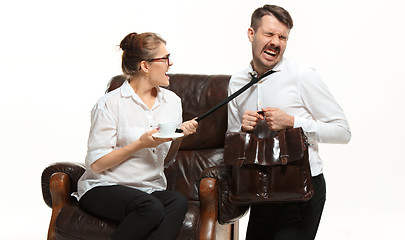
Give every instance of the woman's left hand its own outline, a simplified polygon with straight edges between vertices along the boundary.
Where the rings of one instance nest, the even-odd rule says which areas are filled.
[[[194,119],[184,122],[181,124],[180,129],[184,131],[183,132],[184,136],[187,136],[191,134],[195,133],[198,127],[198,123],[195,119],[197,118],[194,118]]]

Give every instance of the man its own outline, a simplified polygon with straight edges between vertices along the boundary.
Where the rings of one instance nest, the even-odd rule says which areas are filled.
[[[318,143],[348,143],[351,137],[349,125],[343,112],[318,74],[314,69],[299,65],[289,60],[283,56],[293,23],[290,14],[284,9],[278,6],[270,5],[265,5],[252,13],[251,26],[248,30],[248,38],[252,45],[253,58],[248,68],[232,76],[229,86],[229,95],[235,92],[251,80],[251,73],[256,73],[259,78],[270,70],[278,71],[261,80],[228,104],[228,131],[233,132],[254,130],[259,119],[265,120],[270,130],[274,131],[295,127],[302,127],[309,140],[309,158],[315,194],[309,201],[300,203],[278,203],[251,205],[250,215],[246,237],[247,240],[275,240],[314,239],[317,231],[325,202],[326,188],[322,170],[323,165],[318,153]],[[263,110],[264,116],[257,112]]]

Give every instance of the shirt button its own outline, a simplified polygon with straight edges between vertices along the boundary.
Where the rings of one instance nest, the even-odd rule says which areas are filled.
[[[156,150],[154,149],[151,150],[153,151],[151,152],[156,153]]]

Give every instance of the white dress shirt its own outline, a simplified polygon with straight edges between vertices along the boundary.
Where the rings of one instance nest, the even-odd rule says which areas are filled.
[[[148,108],[134,91],[126,80],[121,87],[103,96],[97,103],[92,110],[91,115],[91,127],[88,142],[88,150],[85,162],[86,170],[78,182],[78,192],[74,194],[78,199],[87,191],[96,186],[105,186],[118,184],[136,188],[148,193],[155,191],[166,189],[167,184],[164,172],[164,160],[170,147],[171,141],[161,144],[155,148],[144,148],[134,153],[129,159],[117,166],[97,174],[91,170],[90,165],[100,158],[116,149],[121,148],[137,140],[144,133],[157,127],[158,122],[168,121],[176,122],[179,127],[182,121],[182,111],[181,100],[175,93],[163,88],[157,88],[158,94],[152,109]]]
[[[228,132],[235,132],[240,131],[242,123],[242,116],[245,111],[257,111],[267,107],[273,107],[278,108],[290,115],[294,116],[294,127],[302,127],[309,140],[309,158],[312,176],[317,176],[323,172],[323,164],[318,152],[318,142],[325,143],[346,143],[351,139],[351,134],[349,126],[343,111],[336,101],[319,75],[314,69],[297,64],[285,58],[284,57],[274,69],[279,71],[264,78],[233,100],[228,105]],[[251,80],[250,72],[254,72],[250,64],[247,69],[233,75],[230,81],[228,94],[230,95],[238,90]]]

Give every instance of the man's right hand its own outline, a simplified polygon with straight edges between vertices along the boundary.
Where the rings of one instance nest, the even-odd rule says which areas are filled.
[[[264,117],[256,111],[245,111],[243,115],[242,127],[242,131],[246,131],[245,132],[254,130],[256,126],[259,119],[263,121]]]

